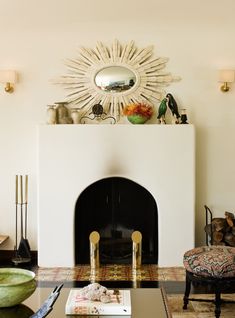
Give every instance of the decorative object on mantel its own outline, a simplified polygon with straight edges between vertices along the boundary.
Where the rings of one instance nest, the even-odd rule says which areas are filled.
[[[48,106],[47,111],[47,124],[56,124],[57,122],[57,118],[56,105],[48,105],[47,108]]]
[[[107,113],[104,112],[103,107],[101,104],[95,104],[92,108],[92,109],[91,113],[88,114],[88,116],[82,116],[80,120],[81,123],[84,124],[86,123],[86,120],[91,121],[95,120],[99,122],[102,121],[106,121],[106,120],[110,121],[110,124],[114,124],[116,123],[116,119],[112,116],[107,116]],[[90,114],[91,115],[93,116],[91,118]]]
[[[167,123],[166,119],[166,115],[168,107],[169,107],[171,114],[171,123],[174,124],[188,124],[187,120],[188,120],[187,116],[186,109],[181,109],[179,114],[178,106],[172,94],[168,93],[163,99],[160,104],[158,108],[158,117],[157,115],[158,123],[161,124],[165,124]]]
[[[73,123],[72,119],[69,115],[69,111],[67,107],[65,105],[68,103],[66,102],[56,102],[55,104],[57,105],[56,109],[57,115],[57,123],[60,124],[71,124]]]
[[[165,96],[161,102],[158,109],[158,114],[157,118],[160,124],[166,124],[165,116],[167,109],[167,99]]]
[[[144,103],[133,103],[126,106],[123,111],[123,114],[127,116],[128,121],[132,123],[133,124],[143,124],[151,118],[153,113],[153,107]]]
[[[79,110],[78,108],[75,108],[71,109],[71,117],[74,125],[75,124],[79,124],[80,122],[80,117]]]
[[[13,263],[17,265],[23,263],[27,263],[31,261],[30,246],[27,237],[27,222],[28,214],[27,210],[28,200],[28,175],[24,175],[24,186],[23,183],[23,177],[21,174],[20,176],[16,175],[15,186],[15,243],[15,255],[12,260]],[[18,237],[20,234],[20,241],[18,247]],[[20,207],[20,212],[19,214],[18,207]],[[20,233],[17,231],[20,230]]]
[[[172,94],[170,93],[169,92],[166,96],[167,102],[167,104],[171,111],[173,119],[172,117],[172,123],[179,124],[179,120],[180,116],[178,109],[178,106]]]
[[[161,100],[165,94],[164,87],[175,81],[181,80],[180,78],[172,75],[168,72],[164,72],[168,58],[160,57],[153,57],[153,46],[149,46],[145,48],[137,48],[132,40],[127,45],[122,45],[115,39],[111,47],[106,47],[102,42],[98,42],[94,49],[86,48],[82,47],[77,58],[67,60],[66,64],[69,70],[68,74],[62,76],[52,81],[56,84],[62,84],[67,89],[71,91],[67,96],[67,102],[77,105],[82,112],[82,118],[91,113],[91,110],[94,104],[102,104],[104,108],[104,112],[111,115],[118,121],[122,113],[123,106],[131,103],[144,102],[149,102],[153,104]]]
[[[181,109],[181,113],[180,117],[181,121],[180,124],[188,124],[187,119],[188,121],[186,109]]]

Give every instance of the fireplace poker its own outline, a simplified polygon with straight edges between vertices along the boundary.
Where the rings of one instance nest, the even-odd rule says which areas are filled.
[[[16,179],[15,192],[15,244],[14,248],[15,252],[15,257],[17,257],[17,252],[18,238],[17,240],[18,234],[18,230],[17,232],[18,224],[17,220],[18,218],[18,175],[16,175]]]
[[[21,189],[20,194],[20,215],[21,231],[21,240],[23,236],[23,178],[21,174],[20,176],[20,191]]]
[[[24,203],[25,209],[25,228],[24,226],[25,231],[24,235],[26,240],[27,240],[27,217],[28,219],[27,215],[27,211],[28,199],[28,175],[26,175],[25,178],[25,199]]]

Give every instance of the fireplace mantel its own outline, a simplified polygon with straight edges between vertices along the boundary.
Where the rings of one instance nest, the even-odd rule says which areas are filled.
[[[195,133],[193,125],[39,125],[38,130],[38,220],[38,260],[39,266],[56,266],[67,267],[74,266],[74,219],[75,205],[79,196],[86,187],[98,180],[113,176],[129,178],[147,189],[154,197],[158,206],[159,248],[159,266],[181,266],[183,253],[194,246],[194,237],[195,217],[194,213],[195,199]]]

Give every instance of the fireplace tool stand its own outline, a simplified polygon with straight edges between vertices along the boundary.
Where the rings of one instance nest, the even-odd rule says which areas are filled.
[[[16,265],[25,263],[29,263],[31,260],[30,246],[27,237],[27,220],[28,216],[27,215],[27,204],[28,206],[27,199],[28,177],[26,174],[25,179],[25,197],[23,202],[23,187],[22,176],[20,176],[20,197],[18,201],[18,176],[16,176],[16,192],[15,215],[15,245],[14,249],[15,251],[15,255],[12,259],[12,262]],[[20,236],[19,247],[18,245],[18,241],[19,231],[20,232]]]

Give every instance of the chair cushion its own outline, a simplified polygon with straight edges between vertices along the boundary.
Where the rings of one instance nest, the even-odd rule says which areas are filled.
[[[183,260],[184,266],[186,270],[200,276],[219,278],[231,277],[235,277],[235,247],[223,246],[204,246],[202,247],[198,247],[188,251],[184,255]]]

